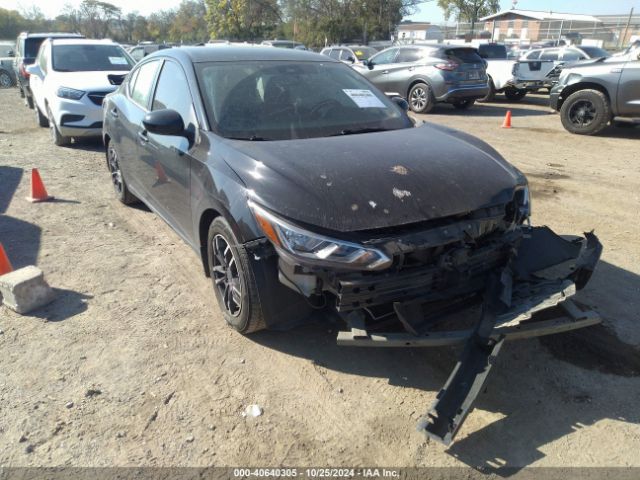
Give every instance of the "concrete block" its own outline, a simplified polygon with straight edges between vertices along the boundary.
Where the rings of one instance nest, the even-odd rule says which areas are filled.
[[[34,266],[28,266],[0,276],[0,292],[4,305],[21,314],[26,314],[51,302],[54,297],[54,293],[44,278],[43,272],[38,268]]]

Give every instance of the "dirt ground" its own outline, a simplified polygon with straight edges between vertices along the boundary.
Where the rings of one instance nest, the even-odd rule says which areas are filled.
[[[0,239],[16,268],[37,263],[58,293],[55,302],[31,316],[20,316],[0,306],[0,466],[207,466],[472,466],[494,471],[531,466],[640,466],[640,313],[640,129],[611,128],[593,139],[565,133],[556,114],[550,115],[543,96],[528,97],[519,104],[496,103],[476,106],[464,113],[444,105],[423,119],[458,128],[484,139],[529,176],[533,192],[533,223],[548,225],[560,233],[578,233],[594,229],[604,245],[603,258],[589,286],[578,297],[582,303],[595,307],[605,319],[604,325],[547,339],[507,343],[475,408],[451,448],[429,441],[416,431],[416,420],[427,410],[456,362],[454,349],[360,349],[335,346],[337,326],[323,321],[287,332],[265,332],[244,338],[225,325],[217,307],[209,280],[204,277],[198,258],[163,221],[143,207],[127,208],[115,200],[100,143],[85,142],[66,148],[52,146],[46,129],[38,128],[32,111],[23,106],[15,89],[0,91]],[[38,167],[54,202],[32,205],[27,200],[31,167]],[[256,419],[240,415],[249,404],[259,404],[265,412]],[[507,107],[513,111],[513,130],[499,128]]]

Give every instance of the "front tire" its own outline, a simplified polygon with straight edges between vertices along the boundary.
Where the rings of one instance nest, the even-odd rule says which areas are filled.
[[[222,217],[216,217],[209,227],[207,244],[208,262],[215,294],[220,308],[227,323],[240,333],[246,334],[265,329],[264,315],[258,293],[258,289],[248,252],[233,232],[228,222]]]
[[[418,83],[411,87],[408,96],[408,100],[410,108],[414,113],[420,113],[425,114],[430,112],[435,107],[435,98],[431,89],[426,83]]]
[[[521,100],[527,95],[527,91],[522,89],[508,88],[504,91],[505,98],[506,97],[509,101],[516,102],[517,102]]]
[[[130,192],[122,174],[119,163],[119,158],[115,147],[110,143],[108,143],[106,155],[107,157],[107,165],[110,172],[115,193],[118,200],[125,205],[131,205],[139,202],[138,198]]]
[[[68,145],[71,141],[71,137],[62,136],[55,123],[55,121],[51,111],[49,108],[47,108],[48,120],[50,135],[53,143],[57,146],[63,146]]]
[[[580,90],[570,95],[564,102],[560,110],[560,115],[563,126],[568,131],[575,134],[590,135],[595,135],[604,129],[612,118],[609,101],[603,92],[596,90],[590,90]]]
[[[49,122],[47,116],[43,115],[36,103],[36,105],[34,105],[36,120],[39,126],[45,128],[49,126]]]

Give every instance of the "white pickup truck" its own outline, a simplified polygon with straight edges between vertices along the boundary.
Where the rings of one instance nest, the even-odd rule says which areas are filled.
[[[515,87],[520,90],[529,91],[534,91],[542,88],[551,89],[558,79],[560,71],[564,65],[583,60],[611,56],[604,50],[594,46],[567,46],[565,47],[555,47],[530,50],[517,61],[513,71],[515,82]]]
[[[487,96],[478,101],[487,102],[493,101],[497,93],[503,93],[508,100],[513,101],[518,101],[525,97],[527,90],[516,88],[517,81],[514,75],[514,72],[517,61],[512,59],[508,59],[508,51],[506,46],[502,44],[492,43],[483,43],[475,46],[478,50],[480,55],[487,63],[487,74],[489,78],[489,92]]]

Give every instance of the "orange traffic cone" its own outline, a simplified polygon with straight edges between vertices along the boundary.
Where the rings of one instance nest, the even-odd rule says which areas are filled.
[[[31,177],[31,196],[26,199],[33,203],[38,202],[42,202],[47,201],[53,199],[53,197],[48,195],[46,189],[38,171],[35,167],[34,169],[33,167]]]
[[[13,271],[13,268],[3,247],[1,243],[0,244],[0,275],[4,275],[5,274]]]
[[[505,118],[503,123],[502,128],[512,128],[511,126],[511,122],[512,114],[510,110],[509,109],[506,113]]]

